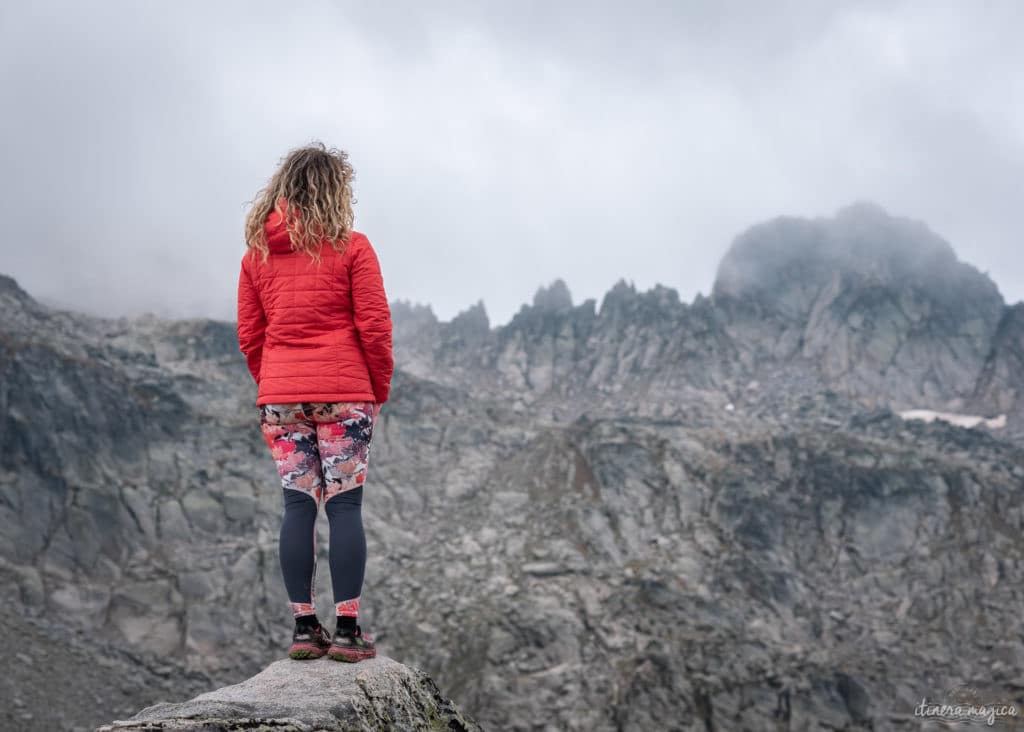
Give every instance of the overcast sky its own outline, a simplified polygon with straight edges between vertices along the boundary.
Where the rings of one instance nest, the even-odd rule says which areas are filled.
[[[506,322],[541,286],[563,277],[576,301],[601,296],[621,277],[645,291],[658,282],[678,289],[684,302],[710,290],[718,261],[736,233],[775,214],[824,216],[857,199],[872,199],[893,213],[921,219],[952,243],[959,256],[992,275],[1007,301],[1024,299],[1024,43],[1024,2],[922,2],[538,2],[332,3],[174,2],[41,2],[0,4],[0,89],[3,95],[0,269],[37,296],[107,315],[144,313],[234,319],[243,221],[248,204],[287,150],[315,139],[348,150],[356,170],[356,228],[368,235],[380,255],[388,297],[427,304],[445,321],[482,298],[493,325]]]

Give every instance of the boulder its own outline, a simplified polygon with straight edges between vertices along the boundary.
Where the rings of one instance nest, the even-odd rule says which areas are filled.
[[[444,730],[461,731],[480,730],[478,724],[443,696],[431,678],[419,669],[406,666],[388,657],[380,656],[355,664],[342,663],[326,658],[310,661],[284,659],[274,662],[258,674],[240,683],[205,693],[185,702],[161,703],[145,708],[128,720],[118,720],[98,728],[96,732],[112,732],[126,730],[195,730],[214,731],[271,729],[277,732],[401,730]]]

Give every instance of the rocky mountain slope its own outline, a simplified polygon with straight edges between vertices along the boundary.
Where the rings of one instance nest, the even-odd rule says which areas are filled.
[[[364,506],[369,546],[363,621],[386,655],[427,671],[450,697],[488,729],[886,729],[914,723],[914,706],[965,682],[1007,702],[1024,703],[1021,578],[1024,573],[1024,304],[1006,305],[994,285],[927,228],[861,202],[825,219],[778,218],[740,234],[723,260],[711,293],[687,304],[662,285],[642,293],[622,280],[601,299],[574,304],[561,280],[543,289],[505,326],[491,329],[481,302],[445,323],[422,306],[393,302],[398,369],[371,448],[372,489]],[[47,308],[4,277],[0,281],[0,439],[0,568],[14,611],[87,629],[91,651],[112,643],[130,649],[140,666],[198,675],[176,698],[251,676],[284,652],[291,628],[275,553],[282,498],[256,419],[255,390],[238,350],[233,323],[145,318],[107,320]],[[1005,417],[1005,427],[991,430],[903,420],[897,414],[909,408]],[[169,698],[113,673],[134,708]],[[100,707],[63,717],[99,725],[121,712]],[[26,678],[23,665],[8,657],[9,678]],[[325,557],[316,586],[330,588]]]

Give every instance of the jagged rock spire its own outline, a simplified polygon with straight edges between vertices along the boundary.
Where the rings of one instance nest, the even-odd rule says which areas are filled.
[[[533,306],[538,309],[546,311],[557,312],[569,310],[573,307],[571,295],[568,286],[562,278],[557,278],[547,287],[540,287],[535,294],[533,300]]]

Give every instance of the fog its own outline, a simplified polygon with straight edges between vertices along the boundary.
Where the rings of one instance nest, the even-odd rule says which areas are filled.
[[[1024,299],[1024,257],[1019,256],[1024,172],[1024,51],[1018,41],[1024,11],[1019,3],[806,3],[631,3],[436,3],[387,3],[387,11],[353,3],[76,3],[3,4],[0,19],[3,238],[0,269],[38,297],[109,316],[142,312],[233,319],[245,208],[287,150],[315,139],[347,150],[356,169],[357,225],[378,248],[389,298],[429,304],[445,320],[482,298],[493,325],[507,321],[538,287],[562,277],[576,300],[599,298],[621,277],[644,290],[658,283],[677,288],[684,300],[710,290],[717,264],[735,234],[774,215],[824,216],[855,200],[872,200],[893,213],[925,221],[965,259],[991,275],[1008,301]]]

